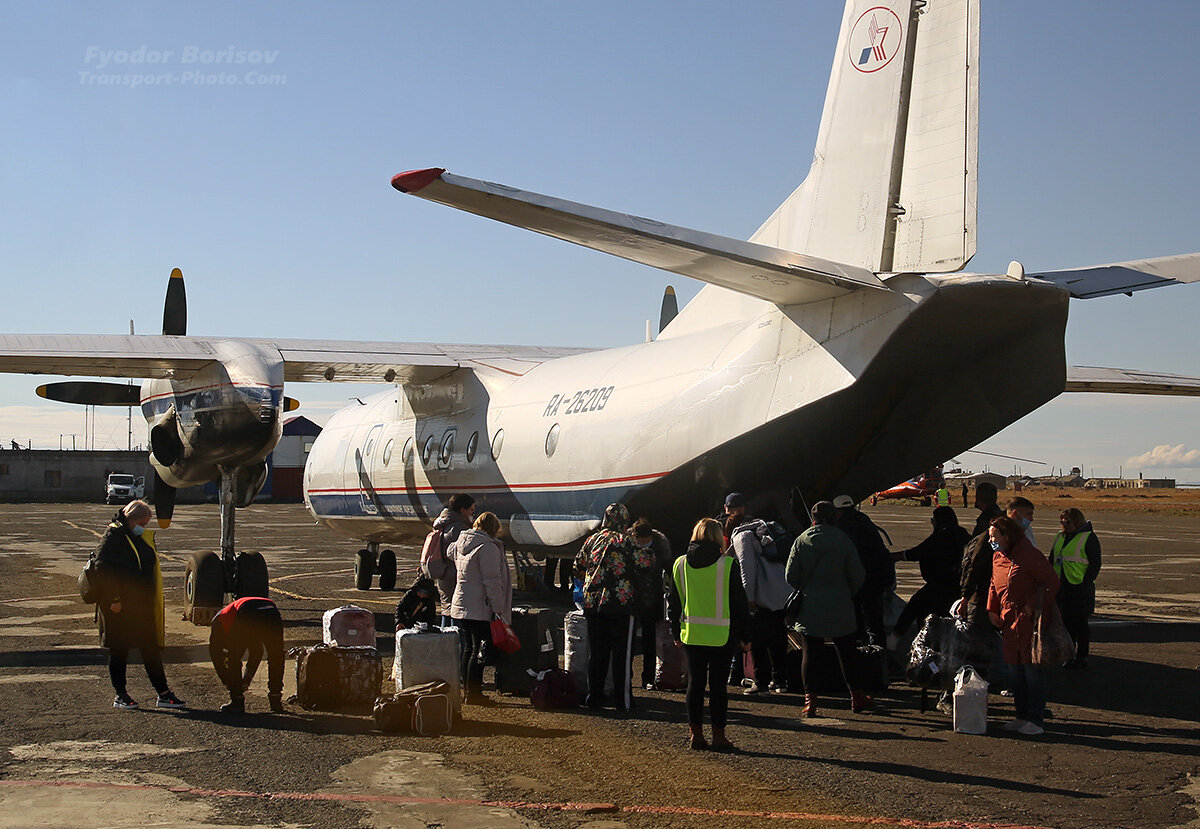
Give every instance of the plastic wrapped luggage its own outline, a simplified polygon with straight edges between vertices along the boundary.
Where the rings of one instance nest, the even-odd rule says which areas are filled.
[[[660,619],[655,626],[655,685],[660,690],[678,690],[686,688],[688,675],[687,664],[683,647],[674,642],[670,622]]]
[[[551,609],[516,607],[512,613],[512,626],[522,644],[521,649],[512,654],[497,653],[495,669],[496,690],[502,693],[528,696],[533,688],[534,678],[529,672],[536,674],[558,666],[559,647],[554,633],[563,627],[562,614]]]
[[[326,611],[323,617],[323,640],[326,645],[342,647],[376,647],[376,631],[374,614],[366,609],[352,605],[349,605]]]
[[[462,702],[460,647],[459,628],[413,628],[396,632],[395,664],[394,673],[397,692],[401,692],[410,687],[434,681],[444,681],[449,687],[448,695],[455,711],[461,710]]]
[[[296,650],[297,698],[301,706],[309,709],[328,710],[365,706],[373,703],[379,692],[382,679],[382,665],[378,651],[373,648],[357,647],[347,648],[320,645]]]
[[[971,666],[984,678],[992,661],[992,645],[989,632],[982,632],[963,620],[930,615],[912,643],[906,675],[910,683],[920,687],[952,690],[956,675],[966,664]]]

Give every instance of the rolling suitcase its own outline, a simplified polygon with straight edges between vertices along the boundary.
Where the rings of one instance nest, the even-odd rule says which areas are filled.
[[[536,674],[549,669],[558,667],[558,650],[553,631],[561,626],[563,620],[551,609],[516,607],[512,613],[512,626],[522,644],[521,649],[512,654],[498,654],[495,669],[496,689],[500,693],[528,696],[533,688],[534,678],[529,672]]]
[[[407,629],[396,632],[395,663],[394,675],[398,693],[412,686],[439,680],[449,685],[448,695],[455,711],[461,711],[462,701],[460,639],[458,628],[430,628]]]
[[[307,709],[332,710],[370,705],[378,695],[382,678],[382,666],[379,654],[374,648],[357,647],[347,648],[320,645],[299,649],[296,660],[298,703]]]
[[[655,626],[655,648],[656,652],[655,675],[655,685],[660,690],[678,690],[686,688],[688,676],[687,664],[683,647],[674,643],[670,623],[660,619]]]

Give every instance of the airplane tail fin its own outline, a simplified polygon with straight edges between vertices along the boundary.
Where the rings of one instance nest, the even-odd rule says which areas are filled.
[[[874,272],[947,272],[961,269],[975,252],[978,113],[978,74],[979,0],[848,0],[836,49],[812,166],[806,179],[752,237],[752,241],[866,268]]]

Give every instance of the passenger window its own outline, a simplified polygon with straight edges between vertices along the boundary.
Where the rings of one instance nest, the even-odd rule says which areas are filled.
[[[559,439],[560,431],[560,426],[556,423],[550,429],[547,435],[545,443],[545,453],[548,458],[552,457],[556,450]]]
[[[440,463],[443,465],[449,464],[453,450],[455,431],[448,431],[444,437],[439,456]]]
[[[502,450],[504,439],[504,429],[498,429],[491,442],[491,453],[493,460],[498,460]]]
[[[406,441],[402,450],[402,462],[405,468],[411,467],[413,459],[413,449],[414,443],[413,438],[409,437]]]
[[[382,456],[383,465],[387,466],[390,462],[391,457],[394,444],[394,440],[390,439],[385,446]]]
[[[468,463],[472,462],[476,454],[479,435],[479,432],[473,432],[468,441],[466,452],[466,458]]]
[[[422,464],[428,466],[429,462],[430,462],[435,444],[435,440],[434,436],[430,435],[425,442],[422,453]]]

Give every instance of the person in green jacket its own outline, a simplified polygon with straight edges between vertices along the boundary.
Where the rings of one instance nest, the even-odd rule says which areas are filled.
[[[813,525],[798,537],[789,556],[785,572],[787,583],[804,594],[798,619],[802,629],[802,677],[806,690],[803,717],[817,716],[817,697],[810,690],[810,665],[813,648],[823,647],[826,638],[831,639],[836,649],[843,677],[850,692],[852,709],[856,714],[871,705],[871,698],[860,689],[852,657],[855,644],[856,622],[854,598],[865,580],[865,572],[853,540],[837,527],[837,511],[831,501],[820,501],[813,508]]]

